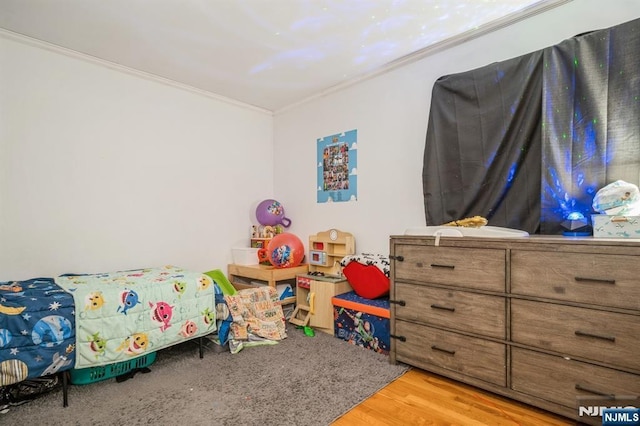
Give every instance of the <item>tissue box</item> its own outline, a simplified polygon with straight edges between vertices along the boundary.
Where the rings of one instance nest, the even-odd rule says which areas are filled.
[[[602,215],[592,215],[593,235],[594,237],[605,238],[640,238],[640,216],[624,216]]]

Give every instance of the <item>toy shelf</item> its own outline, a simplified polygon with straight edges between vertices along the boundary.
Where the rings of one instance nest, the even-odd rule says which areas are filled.
[[[309,237],[309,256],[308,260],[310,272],[319,272],[329,276],[342,276],[341,267],[339,263],[344,257],[355,253],[355,240],[352,234],[334,229],[318,233]]]

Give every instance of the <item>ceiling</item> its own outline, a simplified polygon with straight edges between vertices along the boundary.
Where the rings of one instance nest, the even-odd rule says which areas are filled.
[[[278,111],[385,71],[427,53],[478,35],[562,3],[567,0],[80,0],[1,0],[0,8],[0,35],[23,36],[44,42],[45,46],[71,54],[79,52],[114,66],[135,70],[231,101],[250,105],[270,111]]]

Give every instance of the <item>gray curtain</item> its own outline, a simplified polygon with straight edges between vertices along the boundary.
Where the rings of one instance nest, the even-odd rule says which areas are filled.
[[[593,197],[599,188],[619,178],[638,185],[640,166],[640,55],[640,20],[578,36],[546,49],[467,72],[442,77],[434,84],[424,153],[423,184],[426,225],[437,225],[453,220],[478,215],[486,217],[491,225],[521,229],[533,233],[554,234],[562,232],[561,224],[569,212],[578,211],[589,217]]]
[[[426,219],[428,225],[438,225],[449,221],[477,215],[486,217],[491,225],[518,228],[533,232],[538,228],[540,213],[540,183],[541,131],[542,51],[470,71],[440,78],[434,85],[424,155],[423,182]]]
[[[562,231],[561,224],[568,214],[575,211],[590,219],[593,198],[598,190],[609,183],[621,179],[638,185],[640,173],[640,20],[630,22],[570,39],[544,50],[545,66],[543,90],[542,190],[541,234],[555,234]]]

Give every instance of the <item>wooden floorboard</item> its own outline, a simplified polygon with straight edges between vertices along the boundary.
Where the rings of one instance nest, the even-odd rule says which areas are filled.
[[[453,425],[531,426],[574,426],[576,422],[530,406],[418,369],[412,369],[332,423],[333,426]]]

